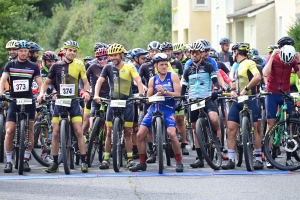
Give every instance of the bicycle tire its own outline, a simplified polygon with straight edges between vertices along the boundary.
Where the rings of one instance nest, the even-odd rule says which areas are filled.
[[[122,155],[121,138],[121,133],[122,135],[120,128],[121,124],[121,121],[119,117],[117,117],[114,119],[113,126],[113,152],[112,150],[113,156],[113,167],[115,172],[119,172],[122,165]]]
[[[156,144],[157,142],[157,147],[158,167],[158,173],[161,174],[163,173],[164,164],[163,163],[163,142],[162,123],[160,118],[158,116],[156,119],[156,127],[155,134],[157,139]]]
[[[204,118],[199,118],[196,123],[196,131],[197,137],[200,147],[202,154],[204,157],[207,163],[211,168],[215,170],[219,170],[222,164],[222,159],[220,146],[221,144],[220,142],[214,134],[210,132],[207,122]]]
[[[192,150],[195,150],[195,145],[193,133],[193,130],[191,126],[190,119],[190,111],[189,109],[186,113],[186,123],[187,135],[187,139],[189,142],[189,144]]]
[[[165,151],[166,160],[167,166],[171,166],[171,156],[170,153],[171,155],[170,148],[169,146],[172,146],[170,144],[166,144]]]
[[[68,151],[68,159],[69,159],[68,161],[70,164],[69,163],[70,169],[74,169],[75,168],[74,163],[75,165],[74,156],[75,156],[74,153],[74,148],[75,150],[74,146],[77,146],[78,148],[78,142],[76,141],[73,147],[73,143],[72,139],[73,141],[72,132],[73,130],[72,125],[73,124],[69,123],[68,136],[67,149],[68,149],[67,153]],[[76,138],[75,135],[74,138]]]
[[[67,125],[67,121],[64,119],[62,119],[60,125],[60,139],[62,154],[63,166],[65,174],[70,174],[70,168],[68,160],[69,160],[68,155],[68,143],[69,137],[68,133],[69,133],[67,129],[68,129]]]
[[[241,137],[240,131],[238,129],[238,133],[236,135],[236,155],[235,153],[236,162],[235,162],[237,167],[241,167],[241,166],[243,159],[243,148],[241,140],[242,140]]]
[[[5,126],[4,123],[4,116],[1,112],[0,117],[0,162],[3,163],[4,161],[4,151],[5,153],[4,144],[5,135],[4,126]]]
[[[19,133],[20,135],[20,139],[19,148],[20,146],[19,153],[19,160],[18,173],[19,175],[23,175],[24,158],[25,150],[25,120],[23,119],[21,120],[20,121],[20,129]]]
[[[269,149],[273,149],[269,146],[270,141],[273,141],[273,139],[276,129],[281,126],[285,124],[286,121],[285,120],[281,120],[281,121],[276,122],[269,130],[266,134],[264,140],[264,150],[266,158],[267,158],[271,165],[280,170],[287,171],[293,171],[299,169],[300,167],[298,164],[295,164],[290,166],[286,166],[285,163],[283,164],[280,163],[275,161],[275,158],[273,158]],[[290,126],[291,123],[296,124],[298,125],[296,126],[300,126],[300,120],[295,118],[289,118],[289,123],[286,125]]]
[[[13,149],[14,154],[15,168],[16,169],[18,169],[19,159],[19,147],[14,147],[14,151]]]
[[[91,167],[96,153],[99,148],[100,151],[100,146],[99,135],[102,129],[103,123],[102,124],[103,120],[99,117],[96,117],[96,118],[93,124],[92,131],[89,141],[87,155],[87,162],[89,167]]]
[[[223,114],[221,109],[219,109],[219,118],[220,124],[221,138],[221,142],[223,149],[225,145],[225,130]]]
[[[250,123],[248,117],[244,116],[242,119],[242,133],[243,151],[245,160],[246,170],[250,172],[254,170],[253,165],[253,149],[252,138],[249,132],[250,128]]]
[[[46,167],[48,167],[52,164],[50,163],[48,163],[41,159],[41,158],[36,151],[35,147],[34,149],[34,144],[31,152],[36,161],[42,165]],[[38,122],[34,124],[34,138],[35,140],[39,138],[40,137],[36,137],[36,130],[37,130],[39,126],[47,126],[49,125],[45,122]]]

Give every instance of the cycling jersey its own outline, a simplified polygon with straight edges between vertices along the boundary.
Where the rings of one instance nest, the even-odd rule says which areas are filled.
[[[49,71],[48,67],[44,66],[43,67],[41,71],[42,81],[42,82],[46,82],[45,81],[48,75]],[[53,79],[51,83],[51,84],[48,85],[47,92],[45,93],[50,94],[54,91],[52,90],[56,90],[54,86],[55,84],[55,79]]]
[[[91,65],[96,64],[98,63],[97,58],[94,59],[86,63],[85,65],[86,71]]]
[[[216,71],[216,73],[219,73],[217,62],[212,58],[210,57],[208,57],[205,61],[213,65],[214,71]],[[193,64],[193,60],[191,59],[189,59],[186,63],[184,67],[183,74],[185,71],[185,70]]]
[[[223,62],[221,62],[217,61],[218,69],[220,69],[227,74],[230,72],[230,71]]]
[[[180,62],[176,60],[173,60],[173,58],[170,62],[170,63],[172,67],[174,72],[178,74],[180,78],[183,74],[183,71],[181,62]]]
[[[233,65],[234,62],[232,56],[231,57],[231,52],[228,52],[224,54],[221,52],[219,52],[218,55],[218,59],[219,61],[224,63],[228,69],[229,70],[230,70],[232,65]]]
[[[145,86],[148,87],[148,83],[151,77],[153,77],[155,75],[154,72],[154,66],[152,62],[147,62],[143,64],[142,64],[140,68],[139,73],[140,77],[144,77],[145,81]]]
[[[183,56],[181,60],[179,60],[181,63],[183,67],[185,64],[188,60],[188,59],[183,53]]]
[[[33,80],[38,77],[40,77],[40,71],[37,64],[27,60],[24,62],[19,62],[18,60],[14,60],[7,63],[4,67],[4,73],[7,73],[9,77],[10,91],[10,96],[14,98],[32,98],[33,96],[31,87],[32,89]]]
[[[108,77],[109,78],[110,92],[110,96],[114,99],[118,99],[125,100],[132,96],[132,91],[131,87],[132,79],[138,77],[139,75],[134,65],[130,64],[125,64],[125,62],[121,69],[117,69],[114,65],[108,64],[104,67],[100,76],[104,78]]]
[[[289,93],[290,91],[290,77],[292,69],[293,68],[295,73],[299,71],[299,68],[296,59],[290,64],[285,64],[281,62],[280,57],[279,55],[276,55],[273,60],[271,71],[268,77],[267,90],[267,91],[271,92],[275,94],[280,94],[280,91],[277,89],[280,88],[284,91]]]
[[[98,78],[100,77],[102,70],[103,72],[104,67],[101,67],[99,63],[95,64],[92,64],[88,69],[86,73],[87,77],[90,77],[91,75],[92,83],[92,95],[94,95],[95,86]],[[110,89],[108,81],[108,78],[106,78],[102,85],[100,90],[98,96],[103,97],[108,97],[109,95]]]
[[[295,73],[291,73],[290,80],[290,92],[299,92],[300,94],[299,79],[299,78],[297,74]]]
[[[228,84],[229,85],[231,81],[226,73],[221,69],[219,71],[222,78],[223,78],[224,82]]]
[[[70,63],[66,63],[65,61],[61,61],[53,64],[48,74],[48,78],[52,80],[55,79],[56,83],[55,87],[60,95],[64,97],[75,98],[73,97],[78,97],[79,89],[78,83],[80,78],[82,79],[87,78],[86,75],[86,71],[82,61],[78,60],[79,59],[75,59]]]
[[[171,76],[172,72],[167,72],[167,74],[164,80],[160,80],[159,76],[158,75],[154,76],[153,82],[154,94],[158,92],[156,88],[156,86],[161,85],[164,89],[165,90],[170,92],[174,92],[173,84]],[[173,99],[168,99],[166,100],[165,100],[164,104],[168,105],[172,107],[176,106],[175,105],[175,100]],[[165,94],[162,96],[166,96]],[[150,106],[153,107],[155,106]]]
[[[215,71],[213,66],[209,63],[204,61],[202,61],[199,66],[195,66],[194,62],[185,72],[183,77],[184,81],[183,84],[185,87],[181,90],[185,92],[186,87],[190,87],[189,88],[189,99],[201,98],[205,98],[206,97],[211,96],[212,88],[212,81],[214,82],[215,86],[219,85],[217,80],[216,71]]]
[[[255,75],[260,73],[257,67],[255,62],[251,60],[249,60],[245,58],[240,62],[239,63],[239,64],[234,76],[236,80],[237,91],[240,92],[245,88],[254,76]],[[253,88],[246,93],[249,95],[254,94],[256,93],[256,89],[255,87]]]

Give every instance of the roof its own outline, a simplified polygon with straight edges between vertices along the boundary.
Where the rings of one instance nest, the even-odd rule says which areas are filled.
[[[276,0],[270,0],[272,1],[263,2],[265,3],[254,4],[250,6],[237,11],[235,13],[228,15],[227,16],[228,19],[233,18],[240,17],[244,16],[252,17],[251,13],[254,13],[256,10],[257,12],[261,11],[268,6],[274,6],[274,1]],[[249,15],[250,13],[250,16]]]

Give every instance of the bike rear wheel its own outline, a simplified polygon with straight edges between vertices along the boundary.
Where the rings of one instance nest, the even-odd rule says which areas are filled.
[[[156,125],[155,123],[156,128],[155,133],[156,137],[157,149],[158,165],[158,173],[161,174],[163,173],[163,166],[164,168],[163,159],[163,136],[162,123],[160,118],[158,116],[156,119]]]
[[[69,145],[69,136],[68,125],[67,120],[63,120],[65,119],[61,120],[60,129],[60,139],[62,154],[63,165],[65,173],[66,174],[70,174],[70,164],[69,159],[70,151],[68,143]]]
[[[208,122],[203,118],[199,118],[196,123],[196,131],[197,137],[200,147],[202,153],[209,166],[213,169],[217,170],[220,169],[222,163],[221,150],[221,144],[214,133],[211,133],[210,128],[209,130]]]
[[[114,119],[113,126],[113,152],[112,150],[113,156],[113,167],[115,172],[119,172],[122,165],[122,154],[121,137],[122,132],[121,127],[121,121],[118,117]]]
[[[222,146],[224,149],[225,143],[225,128],[223,114],[222,109],[219,109],[219,119],[220,123],[221,139]]]
[[[25,121],[23,118],[20,122],[20,133],[19,131],[20,137],[20,141],[19,145],[20,149],[19,154],[19,160],[18,173],[19,175],[23,175],[23,166],[24,162],[25,146]]]
[[[253,142],[252,138],[253,138],[251,134],[250,133],[250,123],[248,117],[244,116],[242,120],[242,132],[243,150],[245,159],[245,163],[247,171],[252,171],[254,170],[253,165]]]
[[[1,163],[4,162],[4,146],[5,132],[4,125],[5,127],[4,116],[1,112],[0,117],[0,161]]]
[[[235,158],[236,162],[236,166],[240,167],[242,163],[243,157],[243,148],[241,135],[239,129],[238,132],[236,135],[236,152],[235,156],[236,156]]]

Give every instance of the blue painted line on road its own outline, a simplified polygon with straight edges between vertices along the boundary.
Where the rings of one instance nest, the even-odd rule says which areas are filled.
[[[14,176],[0,176],[0,181],[7,180],[22,180],[43,179],[50,179],[71,178],[87,178],[108,177],[156,177],[163,176],[167,177],[182,176],[208,176],[229,175],[281,175],[279,174],[285,175],[292,174],[291,172],[287,171],[279,171],[275,170],[273,171],[255,171],[251,172],[245,171],[224,171],[202,172],[181,172],[183,173],[170,172],[159,174],[155,172],[149,172],[143,173],[145,172],[137,173],[117,173],[95,174],[74,174],[66,175],[62,174],[40,175],[34,175]]]

